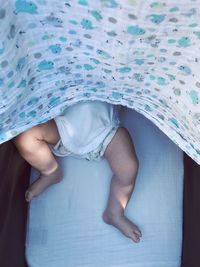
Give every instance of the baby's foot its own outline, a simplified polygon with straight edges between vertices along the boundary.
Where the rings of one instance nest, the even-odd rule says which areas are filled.
[[[141,232],[138,227],[134,224],[128,219],[123,215],[119,214],[114,215],[110,213],[107,211],[105,211],[103,215],[103,219],[105,223],[110,224],[117,228],[118,229],[126,236],[130,238],[135,242],[137,243],[140,241],[140,237],[142,236]]]
[[[41,193],[48,187],[53,184],[60,182],[62,179],[62,173],[60,169],[59,167],[51,173],[49,174],[41,174],[39,178],[34,182],[31,185],[28,189],[25,194],[25,198],[27,202],[29,202],[33,199],[32,198],[37,196]]]

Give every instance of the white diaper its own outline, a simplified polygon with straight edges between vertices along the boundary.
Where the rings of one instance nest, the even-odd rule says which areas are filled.
[[[84,158],[88,160],[99,160],[103,155],[107,146],[112,139],[118,128],[121,124],[119,118],[119,106],[110,104],[105,102],[94,100],[96,101],[82,101],[71,106],[67,108],[62,116],[59,116],[54,119],[56,123],[61,138],[55,146],[51,146],[52,152],[57,156],[68,156],[68,155],[80,158]]]

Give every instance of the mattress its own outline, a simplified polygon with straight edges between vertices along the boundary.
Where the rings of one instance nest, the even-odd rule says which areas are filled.
[[[182,202],[183,180],[183,152],[151,122],[142,115],[128,108],[121,115],[123,125],[128,128],[135,146],[140,165],[135,189],[126,210],[126,215],[139,226],[143,234],[141,241],[138,245],[123,235],[115,228],[104,223],[102,219],[102,214],[106,206],[112,172],[105,158],[98,162],[92,162],[71,157],[60,158],[59,161],[64,171],[64,180],[60,183],[52,186],[31,202],[29,210],[29,216],[27,228],[26,256],[29,267],[146,267],[180,267],[182,240]],[[38,174],[33,170],[31,177],[32,182]]]

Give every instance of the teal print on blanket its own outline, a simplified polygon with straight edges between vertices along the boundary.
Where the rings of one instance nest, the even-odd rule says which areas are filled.
[[[179,46],[182,47],[187,47],[191,45],[191,40],[187,37],[183,37],[179,39],[178,42]]]
[[[178,129],[179,128],[179,124],[176,118],[170,118],[170,120],[174,126],[175,125]]]
[[[53,107],[54,106],[58,105],[60,102],[60,97],[54,97],[49,101],[48,105],[49,103],[49,106]]]
[[[112,97],[116,99],[117,100],[121,99],[123,96],[123,94],[116,92],[112,92]]]
[[[100,65],[100,61],[94,58],[90,58],[91,61],[98,65],[99,63]]]
[[[185,65],[182,65],[177,68],[181,71],[181,73],[184,75],[188,75],[192,74],[192,71],[190,67]]]
[[[159,2],[152,2],[154,3],[150,4],[150,7],[155,8],[161,8],[167,5],[165,4],[167,3],[161,2],[163,3]]]
[[[8,36],[9,39],[13,39],[15,37],[16,33],[16,29],[15,25],[12,24],[10,27],[10,28]]]
[[[151,111],[150,112],[154,110],[150,107],[150,106],[146,104],[145,106],[145,110],[147,111]]]
[[[92,30],[93,28],[92,22],[91,21],[87,19],[83,19],[81,22],[82,27],[85,29]]]
[[[179,11],[179,7],[176,6],[176,7],[169,8],[171,9],[168,11],[172,12],[176,12]]]
[[[137,26],[128,26],[127,32],[132,35],[142,35],[146,32],[145,31],[144,29]]]
[[[135,64],[139,65],[143,65],[145,61],[143,60],[145,59],[135,59]]]
[[[24,119],[26,115],[25,112],[21,112],[20,114],[19,112],[19,117],[23,119]]]
[[[21,71],[24,67],[26,64],[26,58],[24,57],[25,58],[20,58],[18,61],[16,68],[16,71]]]
[[[123,68],[119,68],[118,71],[122,73],[128,73],[132,70],[131,69],[130,67],[121,67]]]
[[[174,93],[176,96],[180,96],[181,94],[181,89],[179,88],[173,88]]]
[[[79,4],[87,6],[88,5],[88,1],[86,0],[79,0],[78,4],[79,2]]]
[[[26,104],[29,106],[36,105],[34,104],[38,103],[39,99],[38,97],[35,97],[31,98],[29,102]]]
[[[50,61],[43,60],[43,61],[39,63],[38,68],[40,70],[49,70],[54,68],[54,62]]]
[[[43,21],[40,22],[44,25],[47,24],[51,25],[55,27],[61,28],[63,25],[63,20],[58,17],[53,14],[55,13],[51,13],[49,16],[45,17]]]
[[[166,15],[161,15],[153,14],[149,16],[147,16],[148,19],[149,17],[151,21],[156,24],[159,24],[165,20]]]
[[[191,90],[189,93],[189,95],[191,99],[193,104],[195,105],[199,104],[199,99],[198,92],[195,90]]]
[[[198,38],[199,40],[200,38],[200,31],[196,31],[198,32],[194,32],[194,33]]]
[[[116,8],[118,5],[117,1],[113,0],[101,0],[102,4],[107,7],[114,8]]]
[[[1,120],[0,129],[6,142],[17,134],[43,121],[47,121],[60,114],[69,104],[90,98],[128,106],[148,116],[152,122],[156,122],[161,130],[176,142],[179,146],[200,163],[200,156],[195,149],[200,150],[199,136],[195,137],[199,131],[200,120],[196,118],[194,114],[198,114],[200,109],[200,85],[198,69],[200,68],[199,54],[200,24],[198,8],[200,0],[181,0],[181,3],[170,0],[163,1],[127,0],[23,0],[3,0],[0,10],[0,30],[2,34],[0,40],[0,114]],[[188,142],[195,144],[193,148],[188,149]]]
[[[105,59],[110,59],[111,57],[111,55],[107,52],[100,49],[98,49],[97,52],[97,54],[104,58]]]
[[[167,85],[168,83],[165,78],[161,77],[157,77],[157,83],[160,85]]]
[[[59,44],[55,44],[57,45],[50,45],[49,48],[50,49],[52,53],[56,54],[60,54],[61,52],[61,48]]]
[[[103,19],[103,18],[99,12],[94,10],[95,11],[91,11],[91,13],[96,20],[99,21]]]
[[[88,64],[84,64],[84,69],[88,71],[91,70],[95,69],[94,68],[92,65]]]
[[[22,12],[31,14],[35,14],[39,12],[37,12],[37,7],[34,3],[30,1],[19,0],[17,1],[16,1],[15,5],[17,13],[18,12]]]

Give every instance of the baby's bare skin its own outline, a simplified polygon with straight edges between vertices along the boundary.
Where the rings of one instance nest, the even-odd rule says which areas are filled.
[[[113,172],[113,176],[111,181],[110,192],[107,206],[103,214],[103,220],[108,224],[112,225],[122,232],[126,236],[130,238],[135,242],[139,242],[141,235],[139,228],[124,215],[124,211],[132,194],[138,169],[138,161],[131,138],[126,128],[120,127],[107,147],[104,155],[110,165]],[[59,168],[58,164],[49,147],[48,144],[56,144],[60,138],[55,122],[53,120],[34,127],[16,137],[14,141],[21,155],[34,167],[40,172],[40,177],[28,189],[25,196],[27,201],[31,201],[33,197],[35,197],[41,193],[51,185],[60,182],[62,179],[62,174]]]
[[[48,187],[61,181],[62,179],[62,172],[59,167],[50,173],[42,174],[41,174],[39,178],[34,182],[31,185],[28,189],[25,194],[25,198],[27,202],[29,202],[33,199],[32,198],[37,196],[47,189]]]
[[[138,168],[138,161],[132,140],[126,128],[120,127],[111,141],[107,147],[104,156],[108,161],[113,172],[113,176],[111,182],[109,197],[108,202],[106,209],[103,214],[103,219],[105,222],[114,226],[118,229],[126,236],[130,238],[135,242],[139,242],[142,235],[140,229],[124,215],[124,211],[127,205],[133,191],[135,183],[135,179],[137,174]]]
[[[49,121],[49,122],[36,126],[25,132],[21,134],[14,139],[14,142],[18,149],[21,155],[28,161],[30,165],[37,169],[40,173],[39,178],[33,183],[30,186],[25,194],[26,201],[30,202],[34,196],[35,197],[39,195],[51,185],[59,182],[62,180],[63,176],[58,164],[55,158],[51,152],[48,143],[52,144],[56,144],[59,140],[59,134],[56,126],[53,120]]]

